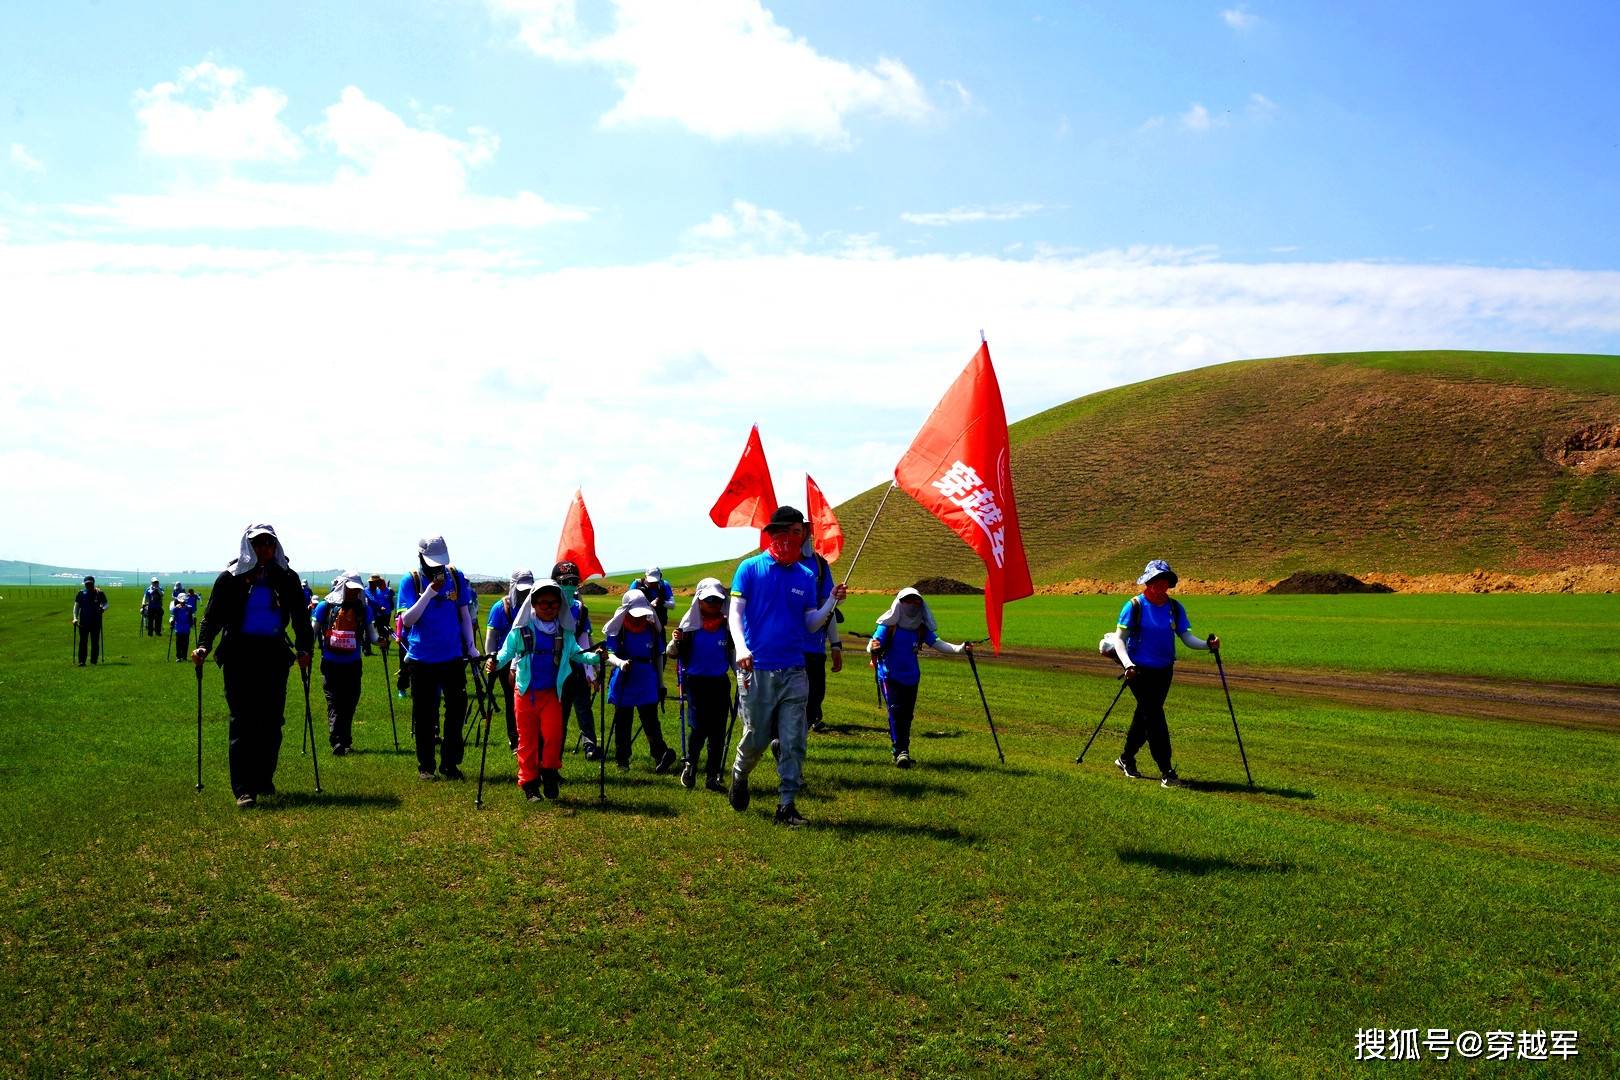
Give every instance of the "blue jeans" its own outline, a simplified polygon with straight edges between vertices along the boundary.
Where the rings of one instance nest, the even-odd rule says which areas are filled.
[[[775,737],[779,742],[779,804],[789,805],[801,787],[807,737],[806,707],[808,698],[808,680],[805,668],[800,666],[772,671],[754,670],[751,675],[739,674],[739,714],[742,720],[743,732],[737,748],[734,769],[737,776],[745,779]]]

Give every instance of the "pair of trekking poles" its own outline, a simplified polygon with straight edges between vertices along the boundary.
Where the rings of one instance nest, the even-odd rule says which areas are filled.
[[[999,737],[977,667],[973,646],[987,643],[989,639],[970,639],[964,642],[965,650],[987,722],[1001,764],[1005,764],[1005,758],[999,741]],[[875,665],[873,668],[878,704],[887,713],[889,706],[887,688]],[[871,640],[872,636],[851,630],[852,636],[860,639]]]
[[[1219,650],[1214,650],[1214,656],[1234,730],[1249,787],[1254,788],[1254,782],[1247,762],[1246,755],[1238,726],[1224,669]],[[1076,764],[1083,764],[1084,757],[1128,685],[1128,680],[1123,672],[1119,677],[1120,686],[1113,700],[1108,707],[1076,760]]]

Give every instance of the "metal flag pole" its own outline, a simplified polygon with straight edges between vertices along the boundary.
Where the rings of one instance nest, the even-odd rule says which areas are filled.
[[[885,491],[879,502],[869,525],[848,566],[842,584],[847,586],[860,556],[874,528],[880,514],[889,496],[898,486],[896,481],[891,480],[889,487]]]

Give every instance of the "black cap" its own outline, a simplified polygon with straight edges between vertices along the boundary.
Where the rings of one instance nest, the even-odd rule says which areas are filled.
[[[572,561],[562,561],[554,565],[549,576],[561,585],[568,586],[577,586],[580,582],[580,572],[578,566]]]
[[[95,580],[94,575],[86,575],[83,580],[85,584],[93,584]]]
[[[780,529],[805,524],[805,517],[797,508],[784,505],[778,507],[765,527],[765,531],[770,532]]]

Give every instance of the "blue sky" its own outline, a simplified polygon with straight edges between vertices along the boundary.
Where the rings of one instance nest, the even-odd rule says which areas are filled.
[[[1612,75],[1620,8],[1602,4],[909,4],[643,0],[463,0],[379,5],[62,4],[0,9],[0,350],[0,513],[8,522],[0,555],[45,561],[202,567],[223,560],[248,519],[274,519],[303,565],[404,566],[416,535],[443,531],[462,565],[492,571],[547,561],[571,490],[583,486],[612,566],[718,557],[748,542],[709,526],[704,513],[757,420],[784,499],[799,501],[808,469],[836,502],[881,479],[986,329],[1015,418],[1102,387],[1223,360],[1329,349],[1463,347],[1620,352],[1620,83]],[[81,522],[84,491],[122,524],[118,550]],[[196,496],[151,509],[183,477]]]

